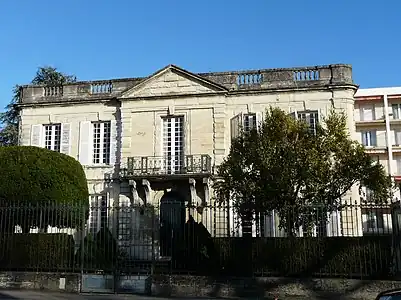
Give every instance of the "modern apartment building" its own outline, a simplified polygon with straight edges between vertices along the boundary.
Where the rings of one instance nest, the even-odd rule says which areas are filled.
[[[376,161],[382,164],[386,170],[394,179],[398,185],[401,181],[401,87],[388,87],[382,88],[359,89],[355,95],[355,120],[356,134],[355,139],[361,142]],[[391,222],[390,210],[379,213],[371,211],[362,211],[362,217],[367,220],[363,224],[371,224],[365,226],[364,231],[382,231],[392,227]],[[371,195],[370,191],[365,189],[363,196],[368,202]],[[401,199],[400,194],[400,187],[395,190],[395,199]]]
[[[207,73],[191,73],[172,64],[145,78],[135,78],[71,83],[60,86],[24,86],[19,104],[21,108],[20,141],[22,145],[35,145],[68,154],[80,161],[86,172],[92,205],[99,205],[105,209],[90,215],[89,228],[95,232],[103,223],[99,221],[113,218],[105,207],[136,207],[144,204],[151,205],[159,216],[161,227],[174,219],[173,227],[185,221],[191,213],[205,225],[211,234],[217,236],[234,232],[232,216],[225,216],[223,221],[219,221],[214,210],[207,209],[213,204],[213,193],[211,181],[217,167],[229,152],[231,139],[237,135],[241,125],[246,129],[256,125],[263,117],[265,109],[273,105],[291,113],[296,112],[301,117],[306,116],[312,126],[333,107],[347,114],[351,135],[356,135],[354,119],[354,95],[357,88],[352,79],[352,70],[350,65],[332,65],[296,68]],[[142,217],[120,217],[116,231],[120,240],[133,238],[135,229],[139,226],[146,227]],[[371,117],[371,121],[358,121],[358,131],[364,128],[360,123],[369,122],[374,127],[378,121]],[[182,207],[189,204],[196,208],[184,214]],[[347,197],[355,199],[359,197],[357,190],[352,190]],[[345,235],[348,221],[345,216],[341,225]],[[373,143],[373,135],[366,135],[366,141]],[[374,141],[380,141],[379,133]]]

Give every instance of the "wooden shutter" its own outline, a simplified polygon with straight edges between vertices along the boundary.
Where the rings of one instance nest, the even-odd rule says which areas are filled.
[[[275,213],[276,212],[272,211],[268,213],[267,213],[264,218],[264,237],[275,237]]]
[[[39,147],[43,147],[43,137],[42,139],[43,131],[43,126],[40,124],[36,124],[38,125],[32,125],[31,128],[31,141],[30,145],[33,146]]]
[[[119,162],[118,144],[117,139],[118,135],[118,131],[119,129],[117,125],[118,124],[116,120],[112,120],[111,122],[111,126],[110,131],[111,129],[110,144],[110,164],[113,165],[114,165]]]
[[[61,125],[61,143],[60,152],[66,154],[66,155],[70,155],[71,143],[71,125],[68,123],[66,123]]]
[[[243,117],[242,113],[241,113],[237,115],[230,120],[230,124],[231,140],[232,140],[240,136],[241,132],[241,129],[243,125],[242,123]]]
[[[79,160],[82,165],[88,165],[92,163],[92,141],[93,141],[91,129],[92,129],[92,125],[90,121],[81,121],[80,124],[79,148]]]

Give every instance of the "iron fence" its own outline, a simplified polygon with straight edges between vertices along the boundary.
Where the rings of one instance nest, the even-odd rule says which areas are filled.
[[[293,208],[289,216],[283,217],[277,212],[253,214],[252,218],[241,217],[228,205],[215,204],[197,207],[180,203],[171,203],[167,206],[129,205],[114,207],[95,205],[86,208],[72,205],[42,205],[20,205],[0,207],[0,271],[97,273],[118,275],[131,274],[196,274],[214,276],[226,275],[247,276],[318,276],[364,278],[397,278],[401,270],[400,258],[401,254],[398,217],[399,207],[393,204],[345,203],[340,209],[328,212],[324,207]],[[291,218],[291,225],[286,224]]]

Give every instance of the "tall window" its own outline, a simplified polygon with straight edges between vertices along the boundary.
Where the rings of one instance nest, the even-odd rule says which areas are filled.
[[[362,144],[365,146],[376,146],[377,144],[376,135],[376,131],[374,130],[370,131],[367,131],[361,132],[362,138]]]
[[[318,111],[309,111],[307,112],[298,112],[297,116],[299,120],[303,120],[304,121],[308,124],[310,132],[316,135],[317,125],[319,121]]]
[[[256,118],[256,113],[249,113],[243,115],[243,123],[244,121],[243,128],[244,132],[249,132],[253,129],[255,129],[257,125]]]
[[[183,167],[184,157],[184,116],[174,116],[170,117],[163,118],[163,154],[165,162],[166,172],[169,173],[176,173],[181,171]]]
[[[111,128],[111,124],[110,120],[105,122],[93,122],[93,164],[110,164],[110,150]]]
[[[393,119],[401,119],[401,104],[392,104],[392,107]]]
[[[44,125],[45,139],[45,148],[58,152],[60,152],[61,144],[61,124],[51,124],[47,125]]]
[[[107,225],[107,196],[105,195],[91,195],[90,198],[90,209],[89,228],[89,232],[95,234],[101,229],[105,228]]]

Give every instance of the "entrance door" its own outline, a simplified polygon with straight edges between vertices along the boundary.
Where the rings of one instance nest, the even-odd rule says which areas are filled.
[[[185,206],[184,199],[178,193],[170,192],[164,195],[161,200],[160,209],[160,246],[161,256],[172,256],[174,249],[174,241],[179,241],[184,232],[185,220]]]

